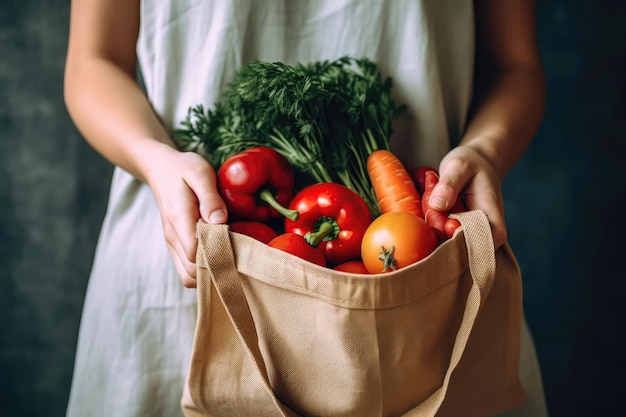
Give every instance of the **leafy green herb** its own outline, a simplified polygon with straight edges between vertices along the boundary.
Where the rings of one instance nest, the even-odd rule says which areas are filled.
[[[258,146],[272,147],[286,157],[298,173],[300,187],[317,182],[337,182],[345,185],[361,196],[369,207],[373,217],[377,216],[380,212],[367,172],[366,163],[369,154],[378,149],[389,149],[389,138],[392,132],[392,121],[405,107],[396,105],[391,97],[392,82],[390,78],[383,80],[375,64],[366,58],[344,57],[334,61],[322,61],[291,66],[283,63],[256,61],[242,67],[226,89],[223,97],[211,110],[199,104],[190,108],[186,118],[174,132],[174,136],[181,150],[197,152],[205,156],[216,170],[230,156],[251,147]]]

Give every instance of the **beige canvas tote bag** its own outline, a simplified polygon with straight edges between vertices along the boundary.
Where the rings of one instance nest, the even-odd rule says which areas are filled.
[[[190,366],[181,404],[186,417],[241,417],[348,416],[352,417],[409,416],[483,417],[516,407],[524,402],[524,394],[518,379],[520,336],[522,321],[522,295],[520,269],[508,244],[495,251],[487,218],[481,211],[471,211],[457,216],[462,225],[455,235],[424,260],[392,273],[372,275],[345,274],[309,263],[246,236],[229,232],[227,225],[198,224],[198,318]]]

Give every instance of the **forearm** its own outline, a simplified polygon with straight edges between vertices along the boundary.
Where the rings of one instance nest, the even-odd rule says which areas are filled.
[[[502,179],[510,169],[520,158],[536,134],[545,106],[545,87],[535,32],[535,6],[533,0],[474,0],[476,13],[476,79],[473,105],[466,131],[461,143],[475,149],[495,169],[495,173]]]
[[[477,92],[477,99],[468,126],[460,144],[469,146],[475,149],[493,165],[502,179],[522,155],[534,137],[542,118],[545,106],[545,87],[541,68],[532,66],[519,66],[501,71],[485,89]]]
[[[150,155],[171,150],[174,146],[166,131],[154,113],[143,92],[130,74],[110,61],[95,57],[83,60],[79,63],[69,61],[66,71],[65,86],[65,98],[68,110],[80,132],[90,144],[110,162],[123,168],[141,180],[146,180],[149,170]]]

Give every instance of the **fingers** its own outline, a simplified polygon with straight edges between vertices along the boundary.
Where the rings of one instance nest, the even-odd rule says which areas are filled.
[[[178,237],[181,233],[177,233],[173,226],[169,222],[164,225],[164,231],[166,244],[172,258],[177,271],[183,285],[188,288],[194,288],[196,285],[196,276],[195,251],[190,247],[185,248]],[[193,258],[188,257],[190,252],[194,254]],[[197,240],[196,243],[191,243],[192,247],[195,244],[197,248]],[[190,245],[189,241],[186,245]]]
[[[471,209],[484,211],[490,223],[494,245],[496,249],[503,245],[507,240],[507,231],[506,227],[502,200],[501,196],[494,192],[488,191],[490,192],[473,193],[469,193],[465,195],[467,207]]]
[[[199,215],[196,204],[192,206],[179,206],[179,208],[166,218],[169,225],[170,233],[166,236],[166,240],[179,254],[181,258],[194,265],[196,259],[197,239],[195,235],[196,231],[196,225]],[[192,276],[195,277],[195,272]]]
[[[461,194],[466,185],[476,173],[476,169],[470,165],[467,161],[459,158],[451,158],[449,159],[444,159],[439,170],[439,181],[433,190],[429,200],[430,206],[436,210],[442,211],[446,211],[452,208],[459,194]]]
[[[194,288],[197,286],[196,277],[196,269],[194,264],[185,259],[185,256],[181,257],[180,253],[178,250],[168,243],[167,244],[168,250],[169,250],[178,274],[182,283],[184,287],[189,288]]]
[[[227,209],[225,204],[218,191],[215,171],[207,164],[203,163],[183,179],[196,196],[199,204],[199,208],[200,218],[207,223],[222,224],[227,221]]]
[[[215,172],[211,166],[202,158],[198,155],[192,154],[186,154],[189,170],[185,172],[182,179],[184,183],[186,197],[180,199],[180,205],[169,218],[177,237],[168,241],[171,247],[178,257],[177,269],[183,283],[187,287],[195,287],[196,271],[196,265],[197,239],[195,235],[197,221],[201,218],[204,222],[221,224],[227,222],[227,211],[226,206],[218,192]]]
[[[199,155],[191,153],[179,153],[167,164],[162,164],[166,167],[159,176],[152,177],[151,185],[157,198],[162,221],[165,240],[181,280],[185,287],[192,288],[196,286],[196,267],[195,263],[197,247],[196,229],[197,223],[200,219],[209,223],[223,223],[227,221],[227,212],[226,207],[217,190],[215,172],[209,163]]]
[[[430,199],[430,206],[441,211],[446,211],[452,208],[458,195],[462,194],[465,198],[465,204],[469,210],[482,210],[488,218],[492,230],[492,234],[495,247],[498,248],[506,242],[507,236],[500,179],[492,165],[481,155],[469,147],[460,146],[450,151],[443,159],[439,169],[440,177],[438,183],[433,190]]]

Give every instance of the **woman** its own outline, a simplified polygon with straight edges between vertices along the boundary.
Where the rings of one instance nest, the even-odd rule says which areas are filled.
[[[225,223],[228,217],[226,206],[216,191],[214,170],[200,155],[178,152],[169,134],[184,117],[190,105],[214,103],[240,66],[253,60],[295,63],[348,56],[366,56],[378,63],[382,72],[392,77],[397,101],[408,106],[408,115],[394,126],[393,149],[408,166],[438,165],[441,177],[430,204],[445,211],[462,192],[470,209],[481,209],[488,215],[497,247],[507,241],[500,182],[531,142],[543,113],[544,87],[534,32],[534,9],[532,1],[514,0],[365,1],[361,0],[267,1],[238,0],[73,0],[65,81],[66,105],[79,130],[94,148],[116,166],[107,213],[101,232],[83,312],[68,416],[180,416],[179,403],[195,327],[195,284],[196,222]],[[530,336],[525,331],[522,349],[522,378],[529,397],[526,407],[507,415],[546,416],[539,372]],[[145,92],[135,80],[138,67],[144,79]]]

